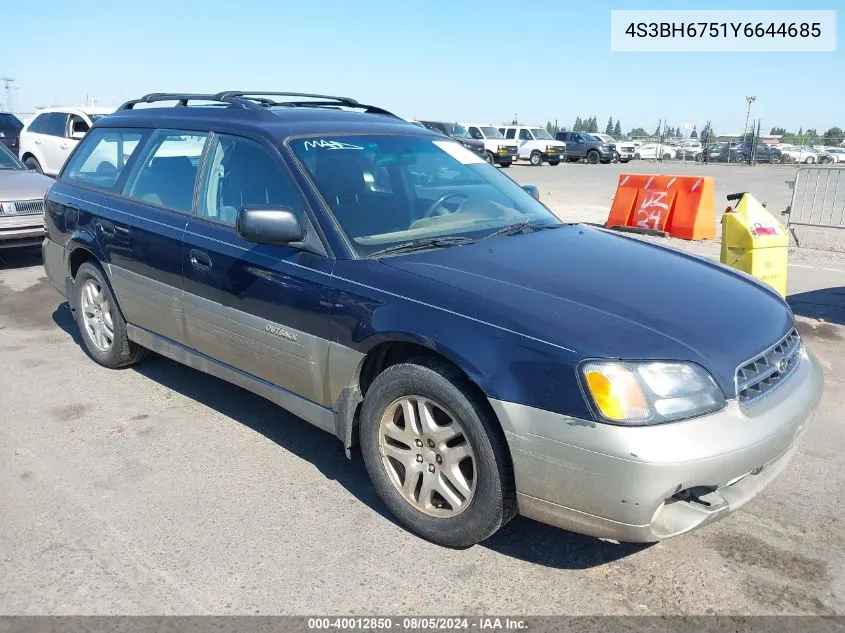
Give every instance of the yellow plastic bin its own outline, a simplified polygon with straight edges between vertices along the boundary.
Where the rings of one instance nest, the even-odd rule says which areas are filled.
[[[744,193],[733,211],[725,211],[722,221],[721,263],[749,274],[772,286],[781,296],[786,297],[787,279],[788,232],[751,194]]]

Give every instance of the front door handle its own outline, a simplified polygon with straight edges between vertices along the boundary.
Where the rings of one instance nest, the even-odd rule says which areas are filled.
[[[114,237],[115,233],[115,228],[114,224],[108,221],[104,220],[100,220],[99,224],[99,228],[102,235],[110,237]]]
[[[69,147],[67,143],[63,143],[60,145],[61,149],[68,149],[68,147]]]
[[[212,268],[212,264],[211,259],[205,252],[194,249],[189,250],[189,256],[191,264],[195,269],[206,271]]]

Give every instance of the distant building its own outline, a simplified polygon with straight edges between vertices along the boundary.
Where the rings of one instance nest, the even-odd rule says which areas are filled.
[[[759,137],[760,141],[768,145],[772,145],[780,143],[783,135],[761,134]],[[743,134],[735,134],[721,135],[718,135],[718,142],[738,142],[743,138]]]

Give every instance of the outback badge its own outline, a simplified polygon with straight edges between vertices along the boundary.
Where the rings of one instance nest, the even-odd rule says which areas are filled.
[[[268,323],[265,327],[266,332],[274,334],[278,336],[292,341],[296,341],[297,337],[295,333],[289,331],[280,326]]]

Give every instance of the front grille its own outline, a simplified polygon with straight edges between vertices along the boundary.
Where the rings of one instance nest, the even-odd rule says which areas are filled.
[[[14,202],[15,212],[16,215],[33,215],[44,214],[44,204],[43,200],[32,200],[30,201],[22,201]]]
[[[800,361],[801,340],[798,331],[793,328],[787,335],[771,348],[738,368],[736,372],[736,379],[737,397],[741,406],[750,406],[766,396],[788,379],[797,367]]]

